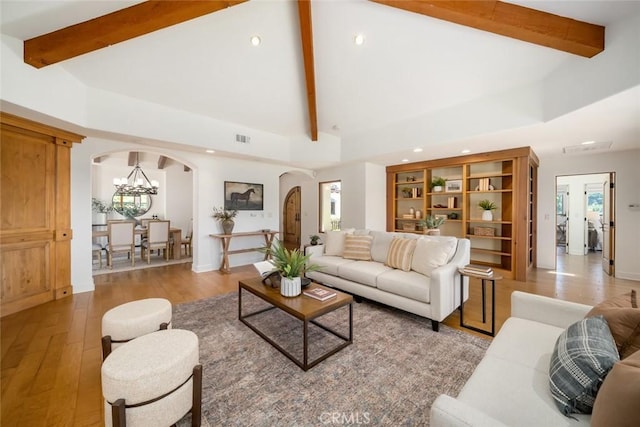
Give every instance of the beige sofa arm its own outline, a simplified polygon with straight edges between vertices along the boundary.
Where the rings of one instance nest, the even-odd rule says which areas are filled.
[[[435,427],[466,427],[470,426],[483,427],[507,427],[506,425],[479,410],[468,405],[454,398],[447,395],[440,395],[434,402],[430,411],[430,426]]]
[[[587,313],[591,310],[592,306],[571,302],[561,300],[544,296],[536,295],[518,291],[514,291],[511,295],[511,316],[534,321],[563,328],[566,328],[572,324],[584,318]]]
[[[324,244],[320,244],[316,245],[311,245],[306,247],[305,250],[305,255],[311,255],[311,259],[312,258],[316,256],[322,256],[324,248]]]

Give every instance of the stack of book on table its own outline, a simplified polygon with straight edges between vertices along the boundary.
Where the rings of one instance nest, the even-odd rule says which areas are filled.
[[[319,288],[315,288],[303,291],[303,294],[312,298],[322,301],[324,301],[337,295],[337,293],[335,292]]]
[[[493,271],[491,267],[482,265],[474,264],[468,264],[463,268],[463,272],[466,273],[475,275],[491,277],[493,275]]]

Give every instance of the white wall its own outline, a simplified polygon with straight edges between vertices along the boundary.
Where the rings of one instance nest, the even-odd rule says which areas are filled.
[[[557,185],[566,185],[567,191],[569,193],[567,210],[568,212],[566,233],[568,245],[568,253],[571,255],[584,255],[588,252],[587,241],[588,237],[587,232],[587,222],[585,219],[587,215],[586,208],[586,199],[585,190],[587,185],[591,184],[602,185],[608,178],[608,174],[592,174],[588,175],[574,175],[557,177]]]
[[[72,176],[72,225],[74,236],[72,243],[72,283],[75,293],[93,290],[91,250],[91,159],[96,156],[114,152],[131,151],[144,151],[170,157],[192,168],[192,204],[194,237],[193,242],[194,255],[192,269],[197,272],[214,270],[220,268],[221,258],[221,248],[220,241],[209,236],[221,232],[220,226],[211,216],[213,207],[219,207],[224,205],[224,180],[264,184],[264,211],[240,211],[235,220],[234,232],[255,231],[262,229],[278,229],[280,224],[279,193],[279,176],[290,168],[284,166],[217,157],[213,155],[156,148],[88,137],[83,143],[74,145],[72,152],[71,172]],[[254,238],[236,238],[232,240],[231,249],[235,249],[264,246],[264,239],[259,236]],[[256,252],[230,256],[230,266],[244,265],[262,259],[262,255]],[[183,197],[180,203],[188,203],[188,197]],[[167,215],[175,215],[171,210],[167,207]],[[167,206],[172,204],[172,200],[167,199]]]
[[[615,264],[616,277],[640,281],[640,245],[640,210],[635,210],[628,205],[640,204],[640,149],[635,150],[576,156],[561,155],[541,157],[538,177],[538,225],[537,264],[539,268],[554,269],[556,260],[555,241],[556,234],[555,223],[555,207],[556,177],[566,175],[590,174],[616,172],[616,223]]]

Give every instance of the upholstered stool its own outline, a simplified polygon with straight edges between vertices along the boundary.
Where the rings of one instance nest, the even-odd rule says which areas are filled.
[[[103,396],[105,401],[105,426],[141,426],[168,426],[174,424],[190,411],[192,416],[192,426],[201,426],[202,367],[199,363],[199,348],[198,337],[191,331],[175,329],[154,332],[134,339],[116,348],[104,362],[101,371]]]
[[[106,359],[113,349],[124,343],[141,336],[162,329],[170,328],[172,316],[172,308],[171,304],[168,300],[161,298],[150,298],[130,302],[115,307],[106,312],[102,319],[102,339],[103,359]]]

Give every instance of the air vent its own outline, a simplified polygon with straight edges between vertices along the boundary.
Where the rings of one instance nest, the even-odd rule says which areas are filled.
[[[250,142],[250,137],[245,135],[236,134],[236,142],[239,142],[245,144],[249,144]]]
[[[605,151],[610,149],[612,142],[598,142],[591,144],[587,145],[579,144],[581,145],[568,146],[563,148],[563,153],[568,154],[591,153],[597,151]]]

